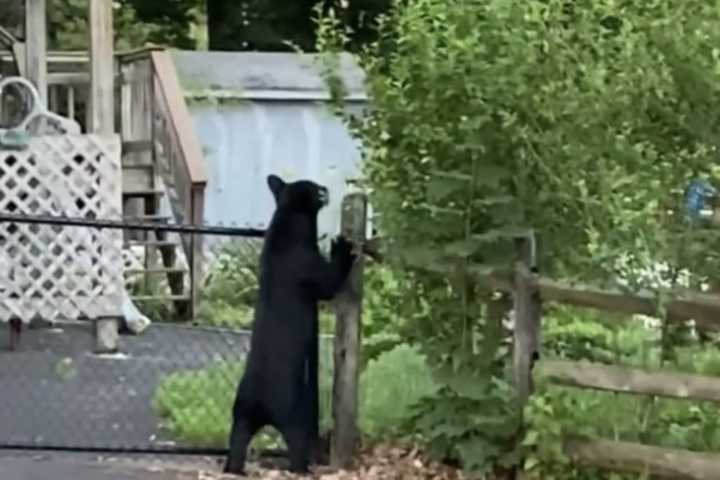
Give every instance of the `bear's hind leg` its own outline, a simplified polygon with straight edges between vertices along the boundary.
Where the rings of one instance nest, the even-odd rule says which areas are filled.
[[[223,472],[241,475],[245,475],[245,464],[248,445],[259,428],[247,419],[242,417],[236,417],[233,423],[229,444],[229,452]]]
[[[311,433],[302,425],[295,424],[281,429],[281,433],[286,443],[288,449],[290,464],[290,471],[299,474],[305,474],[309,473],[309,468],[311,449]]]

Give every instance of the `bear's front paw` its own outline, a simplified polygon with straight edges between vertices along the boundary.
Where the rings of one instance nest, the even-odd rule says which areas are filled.
[[[340,235],[336,237],[333,241],[331,245],[331,257],[336,258],[340,258],[348,260],[354,259],[353,248],[353,244],[344,237]]]

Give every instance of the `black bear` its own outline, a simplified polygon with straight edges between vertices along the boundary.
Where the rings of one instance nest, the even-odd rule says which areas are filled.
[[[266,180],[276,202],[276,208],[266,233],[260,259],[259,292],[254,315],[251,343],[244,374],[238,385],[233,410],[233,421],[229,442],[229,453],[223,470],[227,473],[243,474],[248,444],[257,431],[268,424],[275,427],[284,438],[289,451],[290,471],[307,474],[311,456],[316,452],[318,437],[318,301],[332,299],[345,281],[355,259],[350,242],[339,236],[332,242],[330,262],[322,256],[318,246],[317,217],[319,210],[328,204],[329,196],[327,188],[308,180],[286,183],[276,175],[269,175]]]

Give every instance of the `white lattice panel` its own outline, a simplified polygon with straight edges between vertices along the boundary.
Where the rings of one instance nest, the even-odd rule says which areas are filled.
[[[120,315],[123,287],[122,230],[101,230],[85,227],[14,224],[0,224],[0,321],[16,318],[28,323],[36,316],[45,320],[92,318]],[[122,219],[120,140],[117,135],[86,135],[74,134],[33,136],[26,149],[19,151],[0,149],[0,209],[9,213],[36,215],[57,215],[95,219]]]

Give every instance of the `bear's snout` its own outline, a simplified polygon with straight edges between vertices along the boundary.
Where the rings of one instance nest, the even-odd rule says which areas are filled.
[[[324,187],[320,187],[319,190],[319,197],[320,201],[323,206],[327,206],[329,202],[329,191],[328,189]]]

